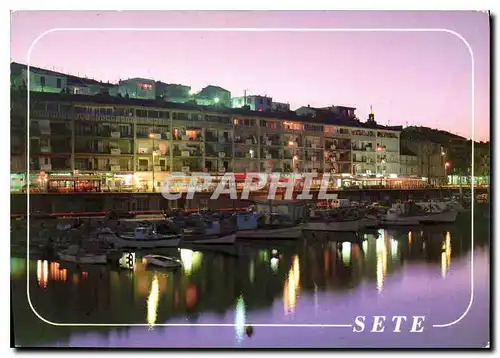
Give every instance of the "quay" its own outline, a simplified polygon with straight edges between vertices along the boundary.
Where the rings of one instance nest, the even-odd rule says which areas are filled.
[[[226,194],[221,194],[217,200],[210,200],[211,193],[196,193],[192,199],[187,200],[184,194],[179,200],[167,200],[159,193],[85,193],[45,193],[29,194],[30,208],[30,213],[42,213],[57,216],[73,215],[71,216],[102,215],[111,210],[116,210],[148,214],[159,213],[163,210],[173,209],[196,210],[202,209],[223,210],[236,210],[245,208],[254,201],[266,200],[267,192],[251,192],[248,200],[237,199],[233,200]],[[348,199],[352,201],[386,201],[448,197],[455,195],[470,195],[470,186],[462,188],[429,188],[407,189],[373,189],[351,190],[328,191],[328,194],[337,194],[339,199]],[[26,215],[28,194],[11,194],[11,217]],[[475,195],[486,194],[489,189],[482,187],[474,188]],[[316,201],[318,191],[310,191],[313,196],[312,202]],[[275,200],[282,200],[284,195],[277,192]],[[295,199],[301,191],[297,191],[293,195]]]

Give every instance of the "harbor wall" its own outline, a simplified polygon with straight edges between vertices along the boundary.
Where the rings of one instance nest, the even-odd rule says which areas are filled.
[[[231,208],[245,208],[254,200],[266,200],[267,193],[251,193],[249,200],[230,199],[228,195],[222,195],[216,200],[210,200],[211,193],[197,193],[191,201],[184,198],[174,201],[167,200],[159,193],[82,193],[60,194],[29,194],[30,213],[38,212],[55,214],[60,213],[69,213],[73,212],[90,213],[105,212],[113,209],[119,210],[145,212],[173,208],[193,209],[202,208],[218,209]],[[374,201],[420,199],[443,197],[448,197],[452,195],[459,195],[459,189],[418,189],[408,190],[369,189],[359,190],[331,192],[337,194],[339,198],[344,198],[353,201]],[[28,194],[11,194],[11,215],[27,214],[27,206]],[[475,194],[487,193],[487,189],[476,188]],[[462,188],[462,194],[470,193],[470,188]],[[276,194],[275,201],[283,198],[283,194]],[[311,192],[314,201],[317,197],[317,192]],[[296,191],[294,197],[301,193]]]

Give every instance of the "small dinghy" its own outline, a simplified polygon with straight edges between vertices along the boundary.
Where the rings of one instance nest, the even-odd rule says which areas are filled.
[[[147,255],[143,257],[143,262],[145,262],[148,266],[150,265],[169,269],[174,268],[178,268],[182,266],[182,264],[180,260],[176,258],[169,257],[158,255]]]
[[[172,233],[159,233],[154,230],[154,227],[148,226],[139,226],[132,232],[116,233],[110,236],[107,236],[108,241],[112,242],[116,247],[141,248],[160,248],[177,247],[180,243],[182,238],[182,234]]]
[[[107,264],[107,255],[104,253],[92,253],[70,247],[66,250],[59,251],[57,254],[61,261],[70,262],[81,264]]]

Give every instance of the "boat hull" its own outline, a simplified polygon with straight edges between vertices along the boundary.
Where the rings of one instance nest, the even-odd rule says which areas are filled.
[[[358,220],[355,220],[331,222],[310,222],[305,225],[304,230],[307,231],[320,231],[343,232],[355,232],[359,231],[368,226],[375,226],[378,224],[378,220],[370,219],[362,219]]]
[[[416,226],[420,225],[418,218],[412,218],[414,217],[408,218],[401,217],[399,218],[390,218],[384,219],[380,221],[380,227],[385,227],[402,226],[400,227],[409,226]]]
[[[295,240],[302,238],[302,226],[297,226],[295,227],[291,227],[271,229],[242,230],[236,233],[236,239],[239,240],[241,239],[244,240],[250,239],[255,240]]]
[[[181,267],[181,264],[173,261],[164,261],[153,258],[147,258],[146,261],[148,265],[162,268],[167,269],[173,269]]]
[[[213,245],[223,245],[234,244],[236,240],[236,233],[225,235],[223,236],[191,241],[190,242],[194,244]]]
[[[439,213],[426,215],[426,216],[419,218],[419,222],[422,224],[452,223],[456,222],[457,212],[453,210],[448,210],[450,211],[446,211]]]
[[[63,253],[58,253],[59,259],[66,262],[70,262],[82,264],[106,264],[107,262],[107,257],[105,254],[99,255],[82,255],[82,256]]]
[[[110,240],[116,247],[127,248],[163,248],[178,247],[181,242],[181,238],[179,237],[174,238],[152,239],[126,239],[116,235]]]

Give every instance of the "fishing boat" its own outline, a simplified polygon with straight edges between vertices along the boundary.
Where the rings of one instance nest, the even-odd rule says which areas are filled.
[[[224,245],[233,244],[236,240],[236,228],[229,217],[226,219],[221,219],[217,217],[197,215],[199,214],[196,214],[189,217],[184,221],[183,234],[183,241],[195,244],[217,245],[218,244]]]
[[[421,201],[415,202],[415,204],[427,211],[434,212],[440,212],[448,210],[453,210],[458,213],[467,212],[469,211],[462,206],[459,201],[453,200],[432,200],[430,201]]]
[[[441,223],[452,223],[456,221],[457,212],[449,209],[441,211],[439,208],[435,207],[434,212],[422,209],[421,207],[412,203],[397,203],[399,204],[394,204],[392,208],[388,210],[387,214],[382,218],[381,223],[382,226],[414,226],[422,224]]]
[[[116,247],[125,248],[160,248],[177,247],[181,242],[182,238],[182,234],[177,232],[173,232],[159,233],[154,226],[144,226],[140,225],[132,232],[118,232],[105,235],[106,239]]]
[[[315,211],[310,215],[309,220],[303,227],[303,231],[320,231],[343,232],[357,232],[367,227],[374,227],[378,225],[378,221],[376,218],[364,216],[358,209],[349,208],[347,209],[336,209],[323,211],[319,213]]]
[[[82,264],[107,264],[107,257],[106,253],[93,253],[82,250],[76,246],[72,246],[65,250],[57,252],[57,255],[61,261],[69,262],[73,263]]]
[[[225,234],[221,234],[217,236],[210,238],[205,238],[198,240],[194,240],[190,241],[194,244],[207,245],[228,245],[233,244],[236,242],[236,238],[237,238],[236,232],[232,232],[234,233]]]
[[[143,257],[143,262],[147,265],[158,266],[158,267],[170,269],[171,268],[178,268],[182,266],[182,264],[180,260],[176,258],[169,257],[158,255],[147,255]]]
[[[306,205],[301,201],[289,201],[285,201],[256,203],[255,208],[256,212],[246,212],[236,214],[236,225],[237,227],[236,240],[295,240],[302,237],[302,220],[306,215]]]

